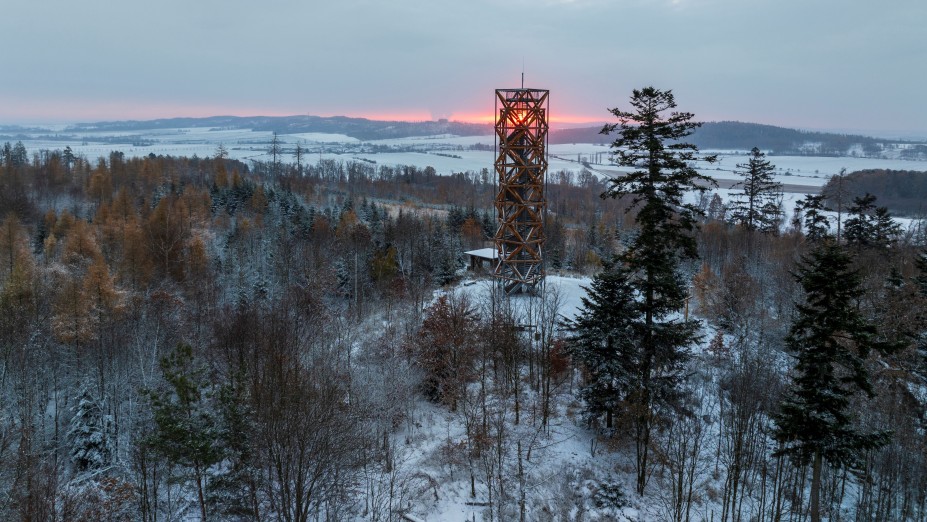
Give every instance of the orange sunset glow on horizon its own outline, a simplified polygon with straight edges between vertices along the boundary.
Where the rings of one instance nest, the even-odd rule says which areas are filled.
[[[495,118],[492,112],[452,112],[449,116],[441,117],[424,110],[414,111],[303,111],[221,106],[217,105],[137,104],[124,102],[78,103],[61,103],[37,105],[12,103],[6,104],[0,112],[0,124],[92,122],[122,120],[148,120],[178,118],[202,118],[220,116],[254,117],[259,116],[280,117],[302,115],[325,117],[338,117],[363,118],[371,120],[415,122],[445,120],[465,123],[494,124]],[[587,123],[592,124],[601,123],[605,119],[590,116],[552,113],[548,121],[553,125],[562,124],[574,125]]]

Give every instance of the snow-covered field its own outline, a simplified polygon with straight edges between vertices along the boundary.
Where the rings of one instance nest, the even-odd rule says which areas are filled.
[[[92,160],[118,149],[130,157],[157,154],[207,157],[213,155],[221,143],[233,158],[244,160],[266,160],[272,133],[268,131],[195,127],[191,128],[162,129],[139,132],[62,132],[57,139],[47,139],[49,133],[22,136],[22,141],[29,151],[62,149],[66,146]],[[292,151],[297,143],[324,158],[347,160],[355,156],[391,165],[402,164],[433,167],[442,174],[491,168],[494,156],[491,151],[460,150],[475,144],[494,145],[493,135],[461,137],[450,135],[413,137],[364,142],[372,146],[415,149],[422,152],[406,152],[354,153],[362,142],[344,134],[301,133],[279,135],[285,147]],[[844,168],[851,171],[873,168],[905,170],[927,170],[927,163],[894,159],[878,159],[843,157],[770,156],[783,183],[814,186],[821,186],[828,177]],[[578,143],[549,145],[550,171],[555,172],[561,169],[579,171],[584,167],[578,160],[598,156],[604,165],[593,165],[595,169],[615,170],[607,165],[608,146]],[[746,151],[709,151],[719,154],[720,163],[705,168],[705,172],[719,179],[732,179],[736,164],[746,161]],[[437,156],[434,151],[460,157]]]
[[[140,132],[90,132],[68,133],[62,129],[55,129],[70,137],[66,139],[48,139],[47,135],[22,136],[23,143],[30,152],[59,149],[70,146],[74,153],[92,160],[118,150],[130,157],[159,155],[208,157],[214,155],[219,144],[226,148],[231,158],[246,161],[269,161],[268,149],[274,134],[268,131],[195,127],[191,128],[163,129]],[[377,165],[412,165],[422,168],[431,166],[440,174],[492,169],[495,154],[488,150],[469,150],[470,146],[477,144],[491,146],[495,143],[493,135],[461,137],[450,135],[412,137],[364,142],[342,134],[300,133],[279,136],[286,154],[291,154],[298,143],[306,151],[306,161],[312,162],[323,159],[346,161],[361,159]],[[927,170],[927,162],[849,157],[769,156],[769,160],[776,166],[775,179],[787,186],[784,207],[789,211],[794,207],[794,201],[807,193],[816,193],[830,177],[845,168],[849,172],[865,169]],[[588,165],[597,176],[606,177],[618,174],[626,170],[608,164],[608,147],[603,145],[575,143],[549,145],[549,173],[555,173],[562,170],[578,173],[585,167],[583,161],[594,162]],[[719,163],[700,166],[701,172],[716,179],[721,187],[716,192],[727,202],[731,191],[726,188],[740,179],[736,173],[736,165],[747,161],[746,151],[708,151],[719,155]]]

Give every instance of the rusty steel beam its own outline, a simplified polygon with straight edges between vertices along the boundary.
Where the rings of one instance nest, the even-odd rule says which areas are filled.
[[[521,89],[496,89],[495,127],[497,147],[495,167],[498,190],[495,200],[498,228],[494,238],[499,260],[494,272],[506,293],[531,290],[544,280],[543,246],[546,238],[544,228],[546,207],[545,188],[547,167],[548,105],[549,90]]]

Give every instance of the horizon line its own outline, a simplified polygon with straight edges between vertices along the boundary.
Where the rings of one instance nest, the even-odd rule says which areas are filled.
[[[108,118],[92,120],[53,121],[49,120],[29,122],[25,121],[0,123],[0,128],[11,127],[33,128],[52,131],[51,127],[135,122],[140,123],[181,119],[202,120],[214,118],[287,118],[300,117],[330,119],[338,118],[359,119],[376,122],[405,123],[437,123],[442,122],[491,126],[494,122],[493,116],[488,114],[461,113],[458,117],[444,117],[426,116],[422,114],[370,113],[363,115],[336,114],[330,115],[306,114],[277,114],[267,113],[237,114],[219,113],[206,116],[193,115],[165,116],[149,118]],[[716,123],[731,122],[770,126],[793,130],[867,136],[872,137],[876,134],[881,134],[883,138],[889,135],[899,139],[920,139],[927,140],[927,130],[871,129],[789,126],[777,124],[728,119],[699,120],[699,123]],[[568,116],[564,117],[553,117],[550,122],[552,127],[560,127],[581,128],[584,124],[590,127],[610,123],[604,119],[590,119],[584,116]]]

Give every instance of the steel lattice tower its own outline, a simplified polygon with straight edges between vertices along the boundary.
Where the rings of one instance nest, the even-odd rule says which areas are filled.
[[[548,105],[549,90],[521,89],[496,89],[495,131],[498,146],[495,167],[498,190],[495,202],[498,225],[494,243],[499,258],[495,273],[506,293],[531,290],[544,279],[543,246],[545,241],[544,220],[546,208],[545,187],[547,167]]]

